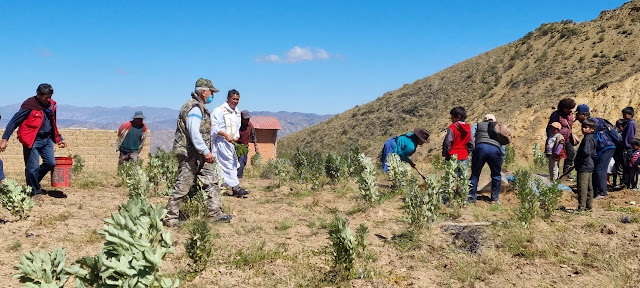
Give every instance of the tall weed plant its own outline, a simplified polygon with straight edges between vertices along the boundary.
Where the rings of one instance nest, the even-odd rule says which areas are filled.
[[[521,169],[515,172],[515,183],[516,195],[520,202],[520,205],[518,209],[518,219],[524,227],[529,227],[531,222],[537,215],[539,207],[538,196],[531,183],[532,173],[528,170]]]
[[[28,195],[32,192],[32,188],[28,186],[22,186],[12,179],[4,179],[2,189],[2,194],[0,194],[0,202],[4,208],[8,210],[12,216],[22,219],[26,219],[32,209],[35,205],[35,201]]]
[[[407,182],[405,193],[404,212],[407,218],[411,231],[419,231],[437,220],[439,213],[441,201],[441,197],[439,191],[441,190],[440,185],[436,179],[432,177],[427,177],[425,180],[425,190],[421,189],[416,179],[414,178]]]
[[[534,167],[538,169],[548,167],[548,159],[543,152],[542,152],[538,143],[534,143],[532,147],[534,159]]]
[[[358,187],[361,195],[364,200],[369,203],[374,203],[378,201],[380,197],[375,178],[375,168],[372,162],[372,159],[361,153],[358,158],[360,162],[360,166],[363,167],[361,174],[357,178]]]
[[[294,170],[292,164],[288,159],[284,158],[277,158],[273,159],[268,159],[267,163],[262,172],[262,177],[264,178],[277,180],[278,186],[292,178],[293,170]]]
[[[390,153],[387,157],[386,163],[388,167],[388,175],[391,182],[391,189],[393,193],[402,192],[407,184],[410,178],[410,166],[406,163],[402,161],[398,155],[394,153]]]
[[[192,270],[195,272],[200,272],[205,270],[208,265],[213,254],[213,244],[214,236],[208,224],[207,220],[203,219],[196,219],[191,225],[189,232],[189,237],[185,244],[185,251],[192,262]]]
[[[294,154],[291,161],[293,165],[295,178],[300,183],[311,185],[312,190],[317,190],[323,187],[322,179],[325,173],[324,164],[324,158],[321,153],[317,152],[305,151],[298,148]]]
[[[344,217],[336,216],[329,226],[329,239],[331,243],[332,267],[334,274],[338,280],[345,280],[353,278],[356,274],[356,259],[364,259],[366,252],[366,240],[368,232],[368,227],[362,224],[357,228],[355,236],[349,226],[348,222]]]
[[[562,189],[559,188],[560,183],[559,179],[554,181],[548,185],[538,178],[536,178],[535,181],[536,186],[539,193],[538,195],[539,205],[543,217],[547,219],[551,217],[553,213],[558,207],[561,198],[563,193]]]
[[[178,162],[175,153],[171,152],[167,152],[161,148],[158,148],[154,154],[149,154],[148,164],[146,170],[149,180],[152,185],[152,191],[154,196],[168,196],[174,187],[177,178],[178,168]]]

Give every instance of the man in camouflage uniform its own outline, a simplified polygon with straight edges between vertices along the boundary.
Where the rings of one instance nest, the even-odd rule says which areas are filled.
[[[199,78],[196,83],[195,91],[191,93],[192,98],[185,103],[180,110],[173,148],[179,161],[177,180],[167,203],[167,214],[164,220],[165,226],[179,226],[178,218],[180,205],[192,186],[196,177],[200,181],[207,197],[208,216],[215,222],[230,222],[232,216],[222,213],[222,200],[217,177],[213,163],[215,159],[210,150],[211,146],[211,121],[210,114],[205,105],[213,101],[213,94],[219,91],[213,85],[210,79]]]

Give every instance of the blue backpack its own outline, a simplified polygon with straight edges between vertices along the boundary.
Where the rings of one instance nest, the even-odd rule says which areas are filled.
[[[601,118],[591,118],[596,121],[596,127],[595,132],[597,140],[596,149],[600,151],[613,148],[621,142],[621,139],[615,126],[605,119]]]

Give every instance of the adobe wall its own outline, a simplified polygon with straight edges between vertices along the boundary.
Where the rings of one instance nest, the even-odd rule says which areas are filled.
[[[78,154],[85,160],[84,169],[87,171],[100,172],[115,172],[117,169],[117,164],[119,153],[115,151],[115,144],[117,132],[113,130],[64,129],[59,130],[67,144],[69,149],[60,149],[55,146],[55,155],[64,157],[70,154]],[[20,179],[24,179],[24,163],[22,151],[22,146],[17,139],[16,131],[9,140],[6,152],[0,153],[0,158],[4,163],[4,169],[8,178]],[[151,136],[151,132],[149,132],[142,151],[142,159],[147,159],[150,151]],[[0,134],[4,133],[4,129],[0,129]]]

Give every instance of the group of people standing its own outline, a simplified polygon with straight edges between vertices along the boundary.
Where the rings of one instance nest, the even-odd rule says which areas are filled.
[[[469,201],[473,203],[477,200],[477,188],[480,175],[484,165],[488,164],[491,171],[492,184],[491,202],[498,203],[502,177],[501,168],[504,160],[505,148],[495,131],[497,123],[495,115],[486,113],[482,121],[472,126],[466,122],[467,114],[465,108],[458,106],[450,110],[450,119],[451,123],[448,127],[442,146],[442,157],[448,161],[455,155],[462,168],[466,170],[469,164],[469,156],[473,155],[471,162],[471,187],[469,193]],[[417,170],[420,175],[423,175],[416,167],[416,165],[409,157],[415,153],[417,147],[429,142],[429,133],[426,129],[416,128],[413,133],[391,137],[385,142],[380,159],[383,171],[387,172],[386,159],[391,152],[398,155],[402,161],[409,163],[411,167]]]
[[[637,189],[637,180],[640,167],[640,139],[635,138],[636,130],[635,115],[633,107],[627,107],[621,110],[622,118],[616,121],[614,125],[605,119],[591,116],[589,105],[581,104],[576,107],[576,103],[571,97],[560,100],[556,110],[550,116],[547,128],[547,138],[545,151],[549,161],[549,170],[550,180],[559,179],[559,163],[563,158],[563,176],[568,175],[570,180],[574,180],[570,173],[574,168],[577,173],[578,211],[592,209],[592,199],[602,199],[607,197],[609,188],[616,190],[626,188]],[[584,136],[581,141],[573,132],[573,125],[576,120],[581,123],[581,129]],[[621,185],[615,185],[620,177]],[[613,176],[612,182],[608,181],[610,176]]]
[[[205,104],[212,103],[214,93],[219,92],[209,79],[199,78],[196,83],[190,99],[180,108],[173,147],[178,159],[178,173],[176,183],[167,203],[167,215],[163,221],[166,226],[175,226],[180,224],[178,216],[181,203],[197,179],[207,196],[208,215],[213,221],[230,222],[233,216],[222,213],[222,201],[218,181],[223,181],[222,186],[230,187],[232,196],[245,198],[250,192],[239,185],[247,160],[247,155],[236,155],[236,142],[248,146],[249,142],[254,143],[256,154],[258,150],[255,132],[249,120],[251,116],[249,111],[239,111],[237,107],[240,99],[240,93],[234,89],[228,92],[226,102],[216,108],[210,113]],[[36,95],[27,99],[9,122],[0,142],[0,153],[7,149],[8,140],[15,130],[18,129],[18,138],[23,146],[26,182],[32,189],[31,197],[43,194],[40,183],[44,176],[55,167],[54,144],[65,149],[66,144],[59,132],[56,124],[57,110],[56,102],[52,99],[53,89],[50,84],[42,83],[36,90]],[[137,161],[148,132],[142,111],[137,111],[131,119],[120,126],[116,143],[116,150],[120,152],[118,163],[121,164],[126,161]],[[219,179],[213,165],[216,160],[221,168],[223,179]],[[2,164],[0,160],[0,184],[4,177]]]

